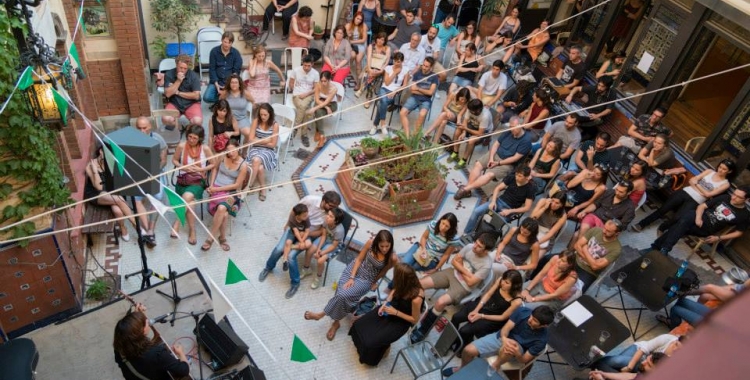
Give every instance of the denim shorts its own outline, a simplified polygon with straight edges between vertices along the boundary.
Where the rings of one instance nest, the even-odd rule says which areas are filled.
[[[431,100],[421,101],[417,100],[414,96],[408,98],[402,107],[405,108],[411,112],[418,108],[423,109],[429,111],[431,107]]]

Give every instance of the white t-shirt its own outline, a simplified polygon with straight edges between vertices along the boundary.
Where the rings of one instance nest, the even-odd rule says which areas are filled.
[[[483,88],[483,93],[487,95],[496,95],[499,90],[504,91],[507,87],[507,76],[501,72],[499,76],[496,78],[492,76],[492,71],[488,71],[483,74],[478,82],[478,86]]]
[[[399,50],[404,56],[403,66],[405,71],[412,72],[414,69],[422,64],[425,58],[425,51],[420,45],[415,49],[411,49],[410,43],[406,43],[401,46]]]
[[[464,267],[470,271],[475,276],[483,280],[474,285],[474,287],[481,286],[483,282],[489,276],[492,265],[492,260],[488,253],[483,257],[478,257],[473,250],[474,242],[465,246],[459,253],[463,258]],[[454,275],[465,290],[471,291],[473,287],[470,287],[465,281],[462,274],[457,270],[454,269]]]
[[[319,82],[320,78],[318,71],[313,68],[307,74],[301,66],[292,70],[291,73],[290,78],[294,78],[295,82],[294,81],[293,95],[300,95],[308,92],[313,91],[315,83]]]
[[[307,195],[301,199],[299,203],[307,206],[308,210],[308,219],[310,223],[312,231],[318,229],[324,224],[325,220],[325,211],[320,208],[322,201],[322,196],[312,195]]]
[[[426,56],[434,56],[434,52],[435,53],[440,51],[440,39],[436,37],[434,39],[432,42],[429,42],[427,35],[423,35],[419,45],[420,49],[421,47],[425,52]]]
[[[404,77],[407,71],[403,66],[401,71],[395,79],[387,86],[384,81],[383,87],[392,92],[397,90],[403,85]],[[383,70],[390,76],[393,72],[393,66],[389,65]]]

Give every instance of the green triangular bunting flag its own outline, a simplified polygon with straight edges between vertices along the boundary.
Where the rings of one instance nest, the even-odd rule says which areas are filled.
[[[105,147],[105,148],[102,149],[104,153],[106,163],[110,172],[110,173],[114,173],[115,163],[116,160],[111,151]]]
[[[59,110],[63,123],[67,126],[67,119],[68,103],[66,99],[56,90],[52,87],[53,98]],[[122,175],[122,170],[121,173]]]
[[[241,281],[248,280],[247,278],[236,265],[231,259],[229,259],[227,269],[226,277],[225,281],[225,285],[235,284]]]
[[[69,50],[69,54],[72,56],[76,63],[79,68],[82,68],[80,61],[80,60],[76,45],[73,43],[71,46]]]
[[[33,83],[32,69],[29,65],[23,72],[19,80],[18,88],[21,90],[25,90],[29,88]]]
[[[126,158],[125,152],[120,148],[117,144],[110,140],[109,144],[111,148],[117,164],[117,168],[121,176],[124,175],[124,165]]]
[[[186,205],[183,199],[171,189],[165,186],[163,188],[166,193],[169,202],[181,223],[184,226],[186,222]]]
[[[317,359],[313,353],[309,349],[295,333],[292,347],[291,356],[290,360],[298,362],[306,362]]]

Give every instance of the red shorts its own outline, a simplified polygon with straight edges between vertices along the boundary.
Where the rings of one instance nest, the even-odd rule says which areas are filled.
[[[599,227],[603,227],[605,223],[597,216],[592,213],[590,213],[585,216],[581,222],[581,224],[585,224],[590,226],[590,228]]]
[[[332,80],[339,83],[344,84],[344,81],[346,77],[350,74],[350,69],[349,66],[338,69],[335,73],[332,73]],[[322,72],[328,71],[331,72],[333,68],[326,63],[325,63],[321,71]]]
[[[193,118],[198,117],[202,119],[202,113],[201,102],[196,102],[187,108],[183,114],[184,114],[189,121],[192,121]],[[171,103],[167,103],[164,109],[173,109],[177,110],[177,107]]]

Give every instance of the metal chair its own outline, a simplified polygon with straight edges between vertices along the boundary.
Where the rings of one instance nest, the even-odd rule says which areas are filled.
[[[200,29],[197,34],[198,52],[198,59],[199,73],[207,72],[209,68],[203,68],[210,64],[210,53],[213,48],[221,45],[223,30],[218,27],[205,27]]]
[[[328,272],[331,260],[332,260],[342,252],[343,252],[349,247],[354,236],[359,227],[358,221],[349,212],[341,210],[345,213],[341,223],[344,229],[344,238],[337,248],[329,254],[326,263],[322,286],[325,287]]]
[[[527,363],[522,363],[515,359],[512,360],[501,365],[501,370],[504,372],[513,372],[517,373],[518,379],[521,380],[524,378],[523,372],[532,366],[537,359],[543,355],[545,355],[548,350],[549,346],[547,345],[542,352]],[[496,360],[498,356],[491,356],[486,359],[490,365]]]
[[[282,104],[292,106],[293,108],[292,96],[293,98],[292,92],[291,94],[290,82],[289,78],[291,77],[292,70],[287,70],[286,72],[286,76],[287,80],[285,83]]]
[[[175,120],[179,120],[180,114],[178,110],[174,109],[157,109],[151,111],[151,116],[152,124],[157,132],[162,136],[167,144],[169,153],[173,154],[176,147],[179,143],[184,132],[182,128],[174,128],[171,130],[165,128],[162,122],[162,117],[166,116],[174,118]],[[134,123],[130,124],[134,126]]]
[[[292,140],[291,136],[295,126],[295,117],[296,113],[294,108],[286,105],[276,103],[272,105],[275,115],[284,119],[290,124],[289,128],[280,123],[278,136],[277,137],[277,145],[275,149],[278,158],[282,158],[282,163],[284,163]],[[277,166],[272,175],[271,183],[274,183],[275,175],[277,171],[280,171],[280,165]],[[281,149],[284,144],[286,145],[283,158],[281,155]]]
[[[397,354],[391,369],[390,373],[392,373],[400,357],[403,358],[415,379],[436,371],[442,371],[451,361],[457,355],[453,351],[446,361],[439,353],[450,351],[450,347],[457,339],[459,342],[459,346],[463,346],[463,341],[455,326],[448,322],[434,345],[429,340],[424,340],[410,345],[400,350]],[[444,378],[441,373],[441,379]]]
[[[271,20],[271,24],[272,34],[276,35],[275,34],[275,23],[276,19],[282,19],[283,15],[283,13],[281,12],[275,12],[274,15],[273,19]]]
[[[243,163],[247,171],[247,180],[248,178],[247,185],[242,189],[240,189],[240,195],[239,195],[241,203],[245,203],[247,195],[249,190],[251,190],[253,184],[250,182],[250,178],[252,178],[253,170],[249,162],[245,160]],[[229,235],[232,236],[233,224],[236,217],[231,217],[230,222]],[[252,214],[249,206],[245,204],[244,208],[248,210],[248,215],[252,218]]]
[[[488,276],[485,280],[482,286],[476,287],[470,292],[470,294],[461,299],[460,304],[464,304],[482,295],[491,287],[495,280],[494,275],[494,271],[490,270]]]

